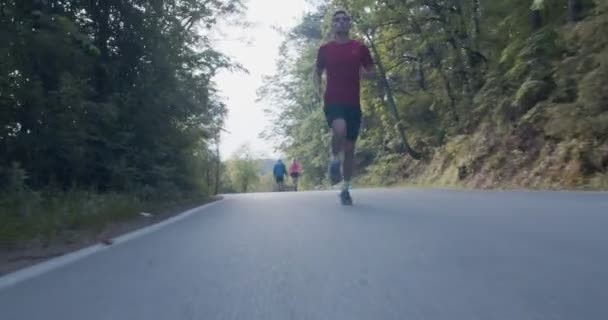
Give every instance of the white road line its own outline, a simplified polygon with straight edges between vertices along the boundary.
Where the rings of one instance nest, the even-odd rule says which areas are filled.
[[[0,290],[12,286],[21,282],[43,274],[58,268],[74,262],[101,251],[110,249],[122,243],[135,239],[160,229],[168,225],[184,219],[198,211],[206,209],[223,201],[223,198],[196,208],[191,209],[175,216],[152,225],[136,230],[113,239],[113,244],[109,246],[98,244],[87,247],[74,252],[45,261],[0,277]]]

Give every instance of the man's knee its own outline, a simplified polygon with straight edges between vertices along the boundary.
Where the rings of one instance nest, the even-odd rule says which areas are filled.
[[[346,121],[343,119],[334,119],[332,123],[332,130],[334,134],[339,136],[340,137],[345,137],[346,135]]]

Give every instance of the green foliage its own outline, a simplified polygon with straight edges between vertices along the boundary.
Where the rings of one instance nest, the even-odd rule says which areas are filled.
[[[570,24],[567,3],[561,0],[466,1],[414,0],[403,1],[327,0],[302,18],[301,23],[288,34],[282,47],[277,73],[269,78],[260,91],[260,98],[269,102],[269,114],[275,124],[264,136],[277,142],[286,154],[303,160],[307,180],[322,185],[325,175],[329,141],[323,117],[311,98],[310,71],[314,63],[314,54],[321,43],[330,40],[329,21],[334,8],[346,9],[353,16],[354,26],[351,37],[362,40],[371,48],[380,76],[377,82],[364,82],[362,86],[362,104],[364,115],[362,134],[357,147],[357,166],[360,174],[359,181],[367,185],[393,183],[405,178],[425,184],[456,185],[466,183],[480,187],[506,185],[507,181],[537,187],[550,180],[550,184],[581,185],[590,171],[582,164],[557,157],[554,144],[569,146],[590,139],[597,142],[580,144],[581,150],[606,143],[605,108],[605,58],[607,17],[605,5],[600,1],[595,9],[588,0],[582,1],[581,22]],[[413,147],[425,154],[424,161],[414,162],[403,153],[404,131]],[[568,178],[560,179],[523,178],[527,173],[553,177],[562,160],[570,172]],[[604,163],[594,170],[607,170]]]
[[[506,48],[503,52],[501,60],[501,66],[507,70],[505,79],[516,85],[528,79],[543,81],[551,80],[552,76],[552,61],[561,56],[563,50],[560,45],[556,32],[550,28],[546,28],[533,34],[528,38],[523,41],[515,41],[514,44]]]
[[[547,82],[543,81],[535,80],[530,80],[525,82],[524,82],[517,92],[515,96],[515,106],[519,108],[524,112],[530,109],[539,102],[547,98],[550,92],[550,86]]]
[[[211,192],[213,183],[209,171],[214,171],[217,155],[214,150],[225,113],[225,107],[217,98],[212,79],[218,69],[234,67],[229,60],[211,47],[207,35],[219,20],[243,11],[239,0],[211,1],[196,0],[153,2],[120,1],[92,1],[42,2],[35,9],[30,2],[3,1],[0,19],[0,40],[5,44],[0,51],[0,166],[8,169],[14,161],[28,173],[27,184],[35,190],[49,187],[94,189],[104,192],[133,192],[142,188],[152,188],[156,194],[198,191],[205,193]]]
[[[400,181],[401,177],[399,171],[400,167],[399,156],[394,154],[390,154],[383,156],[377,157],[371,165],[367,166],[365,174],[357,182],[363,185],[374,186],[395,184]]]
[[[227,175],[229,178],[230,189],[241,193],[245,193],[255,191],[260,181],[261,167],[259,161],[252,151],[249,145],[243,144],[226,163],[227,169]]]

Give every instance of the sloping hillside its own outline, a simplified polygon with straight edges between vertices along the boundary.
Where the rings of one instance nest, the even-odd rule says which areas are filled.
[[[481,188],[512,187],[571,189],[608,189],[608,81],[608,3],[598,5],[591,15],[579,23],[565,25],[556,30],[545,30],[528,39],[518,51],[506,75],[492,75],[475,98],[475,117],[479,123],[474,132],[451,137],[445,145],[432,151],[432,155],[426,160],[418,162],[408,158],[401,158],[395,165],[400,177],[414,183],[450,186],[464,186]],[[549,74],[545,79],[535,79],[534,74],[541,68],[532,61],[526,61],[526,53],[536,50],[535,46],[551,47],[561,53],[558,58],[551,60]],[[521,80],[521,85],[511,94],[505,86],[511,80]],[[514,79],[507,79],[521,70],[523,64],[528,70]]]

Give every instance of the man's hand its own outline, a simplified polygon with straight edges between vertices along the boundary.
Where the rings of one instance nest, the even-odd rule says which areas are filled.
[[[376,77],[376,71],[374,67],[372,66],[368,68],[361,68],[360,71],[361,78],[367,80],[374,80]]]

